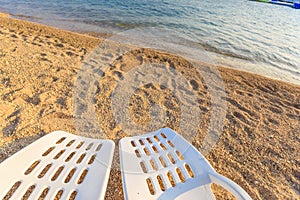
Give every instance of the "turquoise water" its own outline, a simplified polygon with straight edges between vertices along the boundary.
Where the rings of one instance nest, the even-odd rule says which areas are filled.
[[[213,1],[195,0],[92,0],[67,0],[63,1],[53,0],[44,1],[34,0],[0,0],[0,11],[10,12],[14,17],[21,18],[57,27],[76,31],[93,32],[104,32],[115,33],[139,27],[168,27],[179,40],[184,39],[192,42],[194,46],[205,50],[209,56],[212,63],[218,65],[222,65],[256,73],[269,77],[293,83],[300,84],[300,11],[286,6],[280,6],[244,0],[217,0]]]

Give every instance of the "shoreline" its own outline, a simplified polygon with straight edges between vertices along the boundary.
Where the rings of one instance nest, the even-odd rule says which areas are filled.
[[[53,28],[55,29],[77,34],[98,38],[102,40],[107,38],[113,35],[112,33],[96,32],[89,31],[71,30],[66,29],[53,26],[34,21],[34,17],[32,16],[20,15],[13,15],[9,13],[2,13],[0,10],[0,16],[2,15],[10,18],[23,21],[27,21],[35,24]],[[296,80],[292,81],[282,80],[282,77],[273,77],[269,75],[263,73],[255,72],[249,70],[250,65],[257,65],[259,64],[250,63],[249,67],[244,69],[240,69],[233,66],[237,65],[243,65],[243,61],[244,57],[240,58],[242,59],[240,64],[236,61],[231,62],[233,63],[214,64],[216,67],[220,67],[228,69],[231,69],[248,73],[260,76],[277,81],[294,85],[299,86],[300,84],[295,82]],[[212,53],[211,57],[225,56],[226,58],[226,54],[229,58],[234,58],[238,55],[230,55],[225,52],[220,52],[212,47],[206,45],[200,44],[201,48],[209,53]],[[32,21],[28,19],[33,19]]]
[[[45,134],[55,130],[63,130],[77,134],[75,126],[72,100],[74,83],[82,62],[91,51],[98,46],[102,39],[18,19],[10,18],[5,14],[0,14],[0,142],[0,163],[5,159]],[[293,84],[238,70],[217,66],[224,82],[227,106],[225,124],[222,134],[216,146],[206,157],[218,172],[230,178],[240,185],[255,199],[264,199],[269,198],[276,199],[297,198],[300,186],[298,165],[300,161],[295,150],[299,145],[300,85]],[[96,93],[95,98],[96,112],[102,129],[107,133],[108,137],[116,142],[126,135],[114,121],[111,109],[110,96],[115,88],[116,82],[137,64],[149,61],[163,61],[169,66],[173,66],[189,80],[197,97],[201,111],[201,129],[192,143],[197,149],[201,149],[201,141],[208,127],[211,114],[210,107],[210,95],[202,79],[195,74],[186,61],[175,56],[157,52],[147,49],[142,49],[125,55],[118,59],[99,82],[98,87],[100,92]],[[176,100],[166,106],[165,101],[171,92],[165,91],[158,86],[154,85],[149,88],[145,87],[138,93],[143,101],[141,105],[145,110],[139,110],[135,107],[130,107],[134,118],[141,123],[145,123],[149,121],[145,112],[148,100],[160,105],[170,113],[169,126],[174,129],[178,129],[179,117]],[[118,170],[112,169],[106,196],[107,199],[123,198],[121,182]],[[226,193],[218,191],[217,196],[224,198],[229,197]],[[162,94],[163,99],[159,99],[157,94]],[[142,116],[135,115],[142,111]],[[114,163],[119,160],[115,156]],[[138,102],[136,98],[132,102]]]

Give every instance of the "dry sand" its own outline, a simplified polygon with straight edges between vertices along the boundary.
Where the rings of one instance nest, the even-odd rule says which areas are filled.
[[[42,136],[54,130],[63,130],[77,134],[74,122],[72,99],[74,82],[80,66],[85,57],[102,41],[98,38],[69,32],[25,21],[10,18],[5,14],[0,14],[0,162]],[[298,199],[300,194],[300,157],[299,153],[300,139],[300,86],[286,83],[235,70],[219,67],[225,87],[227,108],[225,124],[222,135],[213,150],[206,156],[216,171],[233,180],[244,188],[253,199]],[[114,90],[118,80],[136,65],[148,62],[164,62],[166,66],[174,68],[188,79],[198,100],[201,116],[200,122],[202,126],[192,143],[196,148],[201,149],[201,140],[207,130],[211,113],[210,95],[205,84],[188,62],[181,58],[145,49],[141,49],[122,56],[105,71],[105,76],[99,80],[98,91],[95,96],[95,106],[99,122],[108,137],[117,143],[119,139],[127,135],[114,120],[112,113],[110,97]],[[130,111],[135,121],[141,124],[146,123],[149,119],[147,112],[150,102],[158,104],[169,113],[167,125],[178,131],[180,110],[170,91],[155,84],[141,87],[131,99]],[[105,199],[123,199],[120,173],[115,166],[112,171]],[[217,187],[217,196],[221,199],[231,198]],[[114,166],[118,165],[118,153],[115,153]],[[207,70],[204,64],[202,70]]]

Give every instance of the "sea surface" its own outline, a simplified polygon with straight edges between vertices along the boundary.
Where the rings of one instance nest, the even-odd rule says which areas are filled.
[[[117,34],[128,30],[145,27],[160,28],[168,28],[172,33],[172,37],[189,42],[184,44],[195,46],[205,51],[211,64],[227,66],[300,85],[300,10],[285,6],[281,6],[245,0],[216,0],[212,1],[204,0],[71,0],[0,0],[0,11],[11,13],[12,17],[24,19],[73,31]]]

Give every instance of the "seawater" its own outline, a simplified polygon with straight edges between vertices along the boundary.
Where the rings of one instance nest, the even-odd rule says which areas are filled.
[[[46,1],[34,0],[0,0],[0,11],[11,13],[13,17],[25,19],[69,30],[82,32],[115,33],[136,28],[147,27],[156,27],[160,28],[167,27],[178,40],[190,41],[186,44],[205,50],[210,59],[211,64],[222,65],[254,73],[300,85],[300,11],[290,7],[268,4],[245,0],[216,0],[212,1],[196,0],[71,0],[50,0]]]

